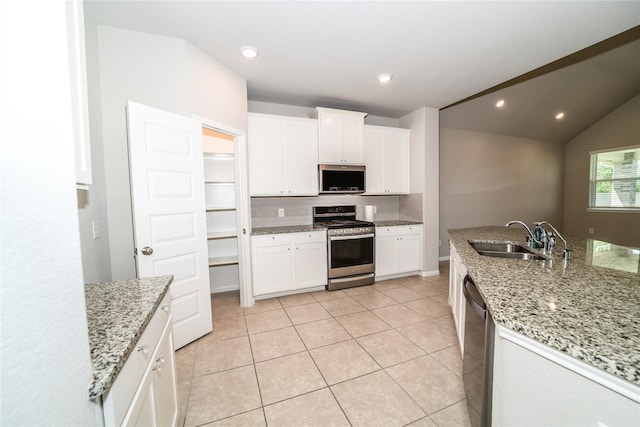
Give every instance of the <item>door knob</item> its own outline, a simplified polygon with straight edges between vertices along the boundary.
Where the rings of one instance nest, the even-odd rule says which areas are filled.
[[[146,246],[141,250],[142,254],[148,256],[152,254],[153,253],[153,249],[150,247]]]

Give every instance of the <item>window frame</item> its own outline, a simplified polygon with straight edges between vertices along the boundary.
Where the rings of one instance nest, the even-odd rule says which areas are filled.
[[[588,206],[586,210],[589,212],[605,212],[628,213],[640,213],[640,207],[601,206],[595,206],[597,184],[603,182],[610,182],[613,186],[613,182],[636,181],[640,179],[640,172],[635,178],[622,178],[600,179],[597,178],[597,172],[598,168],[597,163],[597,156],[604,153],[611,153],[621,151],[627,151],[636,149],[640,149],[640,145],[628,146],[590,151],[589,156],[590,161],[589,170],[588,201]]]

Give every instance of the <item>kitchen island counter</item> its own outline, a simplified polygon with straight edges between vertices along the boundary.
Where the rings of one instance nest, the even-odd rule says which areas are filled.
[[[492,226],[449,230],[452,242],[483,297],[496,324],[507,328],[635,385],[640,385],[640,282],[639,263],[640,251],[590,239],[568,238],[568,246],[571,251],[571,261],[565,262],[562,258],[562,241],[558,240],[555,254],[545,261],[529,261],[481,256],[469,245],[468,241],[499,242],[511,242],[525,246],[526,230],[517,226],[512,228]]]
[[[158,277],[86,284],[85,290],[91,359],[93,372],[89,390],[89,399],[95,399],[107,392],[133,350],[136,343],[149,323],[169,288],[174,276],[160,276]]]

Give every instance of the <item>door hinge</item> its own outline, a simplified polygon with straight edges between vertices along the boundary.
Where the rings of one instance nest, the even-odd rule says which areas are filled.
[[[134,257],[136,257],[138,255],[137,250],[137,248],[134,248]]]

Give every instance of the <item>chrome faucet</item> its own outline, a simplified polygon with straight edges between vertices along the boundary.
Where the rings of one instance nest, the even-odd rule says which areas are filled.
[[[552,229],[556,236],[557,236],[562,240],[564,245],[563,254],[563,259],[568,260],[571,258],[571,252],[568,248],[568,245],[566,240],[557,230],[553,225],[546,221],[536,222],[536,226],[540,226],[544,230],[543,224],[547,225]],[[555,237],[552,241],[549,237],[554,235],[545,231],[548,237],[547,246],[546,244],[545,250],[549,252],[549,253],[553,252],[553,247],[555,244]]]
[[[521,221],[517,220],[512,220],[514,221],[509,221],[506,225],[506,227],[509,227],[513,224],[519,224],[523,226],[527,231],[531,240],[528,241],[531,246],[531,241],[536,243],[542,247],[546,246],[544,245],[546,244],[541,241],[537,240],[532,231],[527,224]]]

